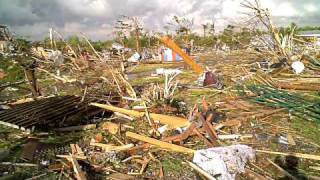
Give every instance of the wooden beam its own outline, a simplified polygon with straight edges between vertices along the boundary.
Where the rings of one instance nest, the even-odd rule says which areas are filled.
[[[183,51],[182,50],[175,42],[168,37],[158,37],[163,44],[164,44],[175,52],[180,56],[181,56],[184,61],[185,62],[198,74],[202,74],[204,71],[202,67],[200,66]]]
[[[90,143],[91,146],[95,146],[103,148],[106,152],[115,151],[124,151],[129,149],[135,146],[132,144],[128,144],[120,146],[115,146],[110,144],[96,143],[92,143],[94,142]]]
[[[152,145],[154,145],[163,149],[169,150],[177,152],[186,153],[194,153],[195,151],[195,150],[187,148],[173,144],[165,142],[152,138],[151,138],[134,133],[130,132],[126,132],[126,136],[131,138],[136,139],[140,141],[146,142]]]
[[[216,178],[215,178],[205,171],[199,167],[195,164],[191,162],[187,161],[187,162],[189,165],[191,167],[199,173],[207,178],[207,179],[212,180],[216,180]]]
[[[169,124],[167,125],[171,128],[185,127],[190,125],[190,122],[184,118],[171,116],[159,114],[151,113],[149,113],[151,119],[155,120],[153,121],[158,121],[162,124]],[[97,103],[90,103],[90,105],[99,107],[110,111],[117,112],[128,115],[138,118],[142,118],[145,114],[145,112],[140,112],[117,107],[110,105],[101,104]]]
[[[278,155],[289,156],[294,156],[300,158],[315,160],[319,160],[320,162],[320,156],[316,155],[309,154],[295,153],[286,153],[278,152],[270,151],[260,150],[256,150],[256,152],[263,153]]]
[[[66,158],[72,163],[73,167],[73,169],[76,175],[76,179],[79,180],[85,180],[87,179],[84,172],[82,171],[80,166],[77,161],[73,156],[74,155],[70,155],[70,156]]]

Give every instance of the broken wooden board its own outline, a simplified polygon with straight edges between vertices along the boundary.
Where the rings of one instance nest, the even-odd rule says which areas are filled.
[[[88,158],[86,156],[78,155],[73,155],[73,158],[75,158],[79,160],[85,160]],[[63,158],[67,158],[70,156],[68,155],[56,155],[56,157]]]
[[[187,148],[173,144],[165,142],[152,138],[151,138],[134,133],[130,132],[128,132],[127,131],[126,136],[140,141],[146,142],[152,145],[154,145],[160,148],[177,152],[186,153],[194,153],[195,151],[195,150]]]
[[[186,127],[190,125],[190,122],[184,118],[171,116],[159,114],[151,113],[149,113],[149,115],[154,121],[158,121],[162,124],[166,124],[170,126],[170,128]],[[91,105],[106,109],[110,111],[117,112],[132,116],[138,118],[142,118],[145,114],[144,112],[140,112],[117,107],[110,105],[101,104],[97,103],[90,103],[90,105]]]
[[[195,164],[191,162],[187,161],[187,162],[189,165],[191,167],[199,173],[207,178],[207,179],[211,180],[215,180],[217,179],[212,176],[207,172],[199,167]]]
[[[90,144],[91,146],[95,146],[103,148],[106,152],[115,151],[124,151],[129,149],[135,146],[133,144],[129,144],[120,146],[115,146],[111,144],[107,144],[97,143],[91,142]]]
[[[119,131],[120,127],[119,129],[119,125],[111,122],[105,122],[102,124],[102,128],[103,130],[107,130],[108,133],[109,131],[109,133],[114,135],[115,134]]]
[[[320,161],[320,156],[316,155],[309,154],[295,153],[288,153],[278,152],[272,151],[260,150],[256,150],[256,152],[263,153],[278,155],[289,156],[294,156],[296,157],[305,159],[318,160]]]
[[[77,161],[76,158],[73,157],[73,155],[70,155],[70,156],[66,158],[72,163],[74,172],[75,172],[76,179],[79,180],[85,180],[87,179],[84,172],[82,171],[80,166]]]
[[[84,152],[82,150],[78,145],[79,144],[70,144],[71,151],[73,155],[77,155],[84,156]]]

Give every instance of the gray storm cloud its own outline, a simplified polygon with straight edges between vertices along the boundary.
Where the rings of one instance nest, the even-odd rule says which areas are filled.
[[[137,16],[142,18],[147,29],[154,30],[162,30],[163,27],[173,15],[186,16],[195,20],[195,28],[200,28],[202,23],[214,21],[220,27],[236,20],[241,11],[240,4],[241,0],[139,0],[0,0],[0,24],[5,24],[9,26],[11,30],[22,36],[28,37],[32,39],[41,39],[47,36],[48,28],[53,27],[65,34],[84,32],[91,38],[96,39],[104,39],[109,38],[112,31],[112,26],[119,15]],[[274,16],[275,22],[280,25],[284,25],[294,21],[302,25],[318,25],[320,20],[319,3],[315,0],[289,0],[285,1],[273,0],[262,0],[262,3],[269,7]]]

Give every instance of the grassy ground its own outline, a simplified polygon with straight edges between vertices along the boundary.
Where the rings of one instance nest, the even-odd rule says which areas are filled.
[[[3,82],[4,83],[14,82],[25,79],[24,78],[24,73],[22,67],[18,65],[18,64],[13,61],[12,62],[12,58],[5,58],[0,56],[0,70],[3,71],[6,75],[4,78],[0,79],[0,86]]]
[[[159,68],[174,68],[181,67],[181,63],[160,63],[155,64],[141,64],[137,66],[136,66],[133,68],[129,68],[129,73],[132,73],[137,74],[135,73],[149,72],[154,71]],[[130,70],[131,69],[133,70]]]

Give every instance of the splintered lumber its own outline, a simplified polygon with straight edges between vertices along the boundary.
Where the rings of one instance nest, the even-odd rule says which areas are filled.
[[[187,120],[183,118],[171,116],[159,114],[151,113],[149,113],[151,119],[154,119],[154,121],[158,121],[162,124],[166,124],[170,126],[171,128],[186,127],[190,125],[190,122]]]
[[[320,167],[318,166],[309,166],[309,168],[315,170],[320,171]]]
[[[115,151],[124,151],[129,149],[135,146],[133,144],[129,144],[120,146],[115,146],[110,144],[96,143],[91,142],[90,144],[91,146],[95,146],[103,148],[106,152]]]
[[[150,118],[154,120],[154,121],[158,121],[162,124],[166,124],[171,128],[185,127],[190,125],[190,122],[187,120],[183,118],[165,115],[152,113],[149,113]],[[117,107],[110,105],[101,104],[97,103],[90,103],[90,105],[96,106],[110,111],[117,112],[128,115],[138,118],[142,118],[145,114],[145,112],[140,112]]]
[[[307,159],[316,160],[320,160],[320,156],[316,155],[307,154],[297,153],[288,153],[278,152],[270,151],[260,150],[256,150],[256,152],[271,154],[279,155],[288,156],[294,156],[300,158]]]
[[[74,172],[75,172],[76,179],[79,180],[85,180],[87,179],[84,172],[82,171],[80,166],[77,161],[73,156],[74,155],[70,155],[70,156],[66,158],[72,163]]]
[[[114,115],[118,117],[119,118],[120,118],[127,120],[132,121],[135,119],[131,117],[124,114],[118,112],[114,112]]]
[[[211,124],[212,123],[207,122],[202,115],[198,114],[199,117],[202,122],[202,124],[204,128],[208,134],[212,143],[215,143],[213,142],[217,139],[217,135],[214,129]]]
[[[188,128],[187,130],[180,134],[176,135],[163,138],[162,140],[168,142],[168,141],[172,141],[176,142],[185,140],[186,139],[190,136],[192,135],[193,131],[196,127],[197,126],[196,123],[193,122]]]
[[[199,138],[203,140],[206,145],[210,147],[213,147],[213,144],[205,137],[199,132],[197,128],[196,127],[193,131]]]
[[[84,152],[82,150],[78,145],[79,144],[70,144],[71,151],[73,155],[77,155],[84,156]]]
[[[74,126],[66,127],[55,129],[55,131],[63,132],[74,131],[78,131],[90,129],[94,129],[96,128],[96,124],[87,124],[89,125],[84,125]]]
[[[25,163],[19,163],[5,162],[1,162],[0,165],[6,165],[15,166],[30,167],[37,167],[38,165],[37,164]]]
[[[72,155],[74,159],[75,158],[81,160],[85,160],[88,158],[86,156],[80,155]],[[66,159],[71,156],[67,155],[56,155],[56,157],[62,158],[66,158]]]
[[[284,89],[297,90],[314,91],[319,91],[320,89],[320,85],[318,84],[295,84],[283,82],[280,82],[276,83],[276,85],[278,88]]]
[[[195,151],[195,150],[187,148],[173,144],[165,142],[152,138],[151,138],[134,133],[130,132],[126,132],[126,136],[134,139],[148,143],[152,145],[154,145],[161,148],[177,152],[186,153],[194,153]]]
[[[191,162],[187,161],[186,161],[189,165],[191,167],[199,173],[207,178],[207,179],[211,180],[215,180],[217,179],[213,177],[208,173],[199,167],[195,164]]]
[[[164,44],[175,52],[180,56],[181,56],[185,63],[186,62],[197,74],[201,74],[204,71],[202,67],[197,64],[196,63],[196,62],[187,55],[175,42],[168,37],[164,36],[166,37],[158,37],[163,44]]]
[[[291,134],[287,134],[287,139],[289,144],[293,146],[297,145],[296,144]]]
[[[110,133],[114,135],[115,134],[117,133],[120,127],[119,128],[119,124],[117,124],[110,122],[104,122],[102,125],[102,129],[105,130],[106,130]]]

